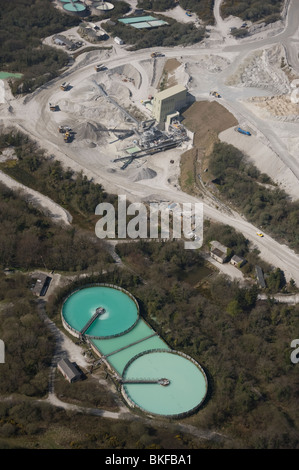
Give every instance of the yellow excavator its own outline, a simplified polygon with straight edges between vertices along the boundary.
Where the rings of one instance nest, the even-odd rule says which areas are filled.
[[[64,141],[67,143],[71,142],[71,135],[70,131],[66,131],[64,135]]]
[[[221,98],[221,96],[217,91],[213,91],[209,93],[211,94],[211,95],[217,98]]]

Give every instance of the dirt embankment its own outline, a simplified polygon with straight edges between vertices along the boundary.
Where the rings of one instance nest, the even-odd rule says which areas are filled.
[[[178,84],[178,81],[176,76],[176,72],[179,67],[183,65],[175,58],[171,58],[173,59],[168,59],[165,63],[161,77],[158,85],[158,89],[162,90]]]
[[[206,180],[204,171],[208,166],[208,158],[213,149],[214,143],[219,140],[218,135],[225,130],[238,124],[237,119],[218,102],[214,101],[202,101],[196,102],[183,114],[184,119],[183,124],[194,133],[194,147],[183,154],[181,158],[181,164],[180,185],[182,190],[190,194],[197,195],[201,194],[198,175],[200,174],[203,181]]]

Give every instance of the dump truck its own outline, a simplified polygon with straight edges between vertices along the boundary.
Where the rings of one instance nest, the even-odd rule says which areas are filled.
[[[243,129],[239,127],[238,126],[237,131],[240,133],[246,135],[251,136],[251,133],[250,132]]]
[[[66,132],[70,132],[71,130],[71,128],[67,126],[59,126],[58,129],[59,133],[63,133],[65,134]]]
[[[106,67],[105,66],[101,64],[97,64],[95,67],[96,72],[98,72],[104,70],[105,70]]]
[[[210,94],[211,95],[217,98],[221,98],[221,95],[216,91],[211,91]]]
[[[54,105],[50,103],[49,102],[49,107],[50,111],[57,111],[58,109],[58,105]]]
[[[65,82],[61,84],[60,88],[61,90],[66,91],[69,89],[70,84],[66,82]]]
[[[151,54],[151,58],[162,57],[165,55],[159,52],[154,52],[152,53]]]

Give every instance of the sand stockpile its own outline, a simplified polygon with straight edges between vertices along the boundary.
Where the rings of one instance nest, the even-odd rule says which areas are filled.
[[[105,130],[105,128],[99,124],[90,122],[84,122],[77,125],[74,130],[75,134],[75,141],[80,142],[86,145],[90,148],[95,148],[97,143],[106,141],[108,134]]]
[[[130,175],[129,179],[134,182],[137,182],[143,180],[152,179],[156,177],[157,175],[157,173],[153,170],[149,168],[143,168],[141,169],[137,169]]]

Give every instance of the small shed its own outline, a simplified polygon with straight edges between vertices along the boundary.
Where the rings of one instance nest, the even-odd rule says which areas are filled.
[[[120,44],[118,45],[123,45],[124,43],[124,42],[121,38],[117,37],[114,38],[115,43]]]
[[[60,360],[57,365],[58,370],[60,371],[66,380],[71,383],[82,379],[82,373],[79,369],[76,364],[69,361],[70,360],[66,358]]]
[[[238,267],[242,267],[246,262],[246,260],[244,258],[237,255],[236,255],[232,256],[232,257],[230,261],[231,264]]]
[[[51,277],[43,273],[39,273],[34,286],[32,289],[33,294],[34,294],[37,296],[44,296],[46,293],[48,289],[52,279]]]

